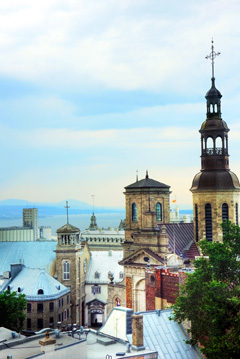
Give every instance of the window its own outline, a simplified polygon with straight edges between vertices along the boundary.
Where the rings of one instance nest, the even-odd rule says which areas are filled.
[[[58,302],[58,306],[60,309],[61,305],[61,300],[59,298]]]
[[[61,322],[61,314],[58,314],[58,322]]]
[[[198,243],[199,239],[199,230],[198,215],[198,207],[196,203],[195,206],[195,230],[196,240]]]
[[[53,327],[54,321],[54,317],[50,317],[49,319],[49,323],[52,324]]]
[[[31,318],[27,318],[27,328],[28,330],[31,329]]]
[[[227,203],[223,203],[222,206],[222,221],[230,219],[229,218],[229,212],[228,205]]]
[[[113,274],[110,270],[108,273],[108,277],[110,280],[112,276],[113,278]]]
[[[206,234],[206,238],[208,241],[212,241],[212,214],[211,203],[210,205],[209,203],[205,205],[205,226]]]
[[[69,280],[70,278],[70,265],[69,261],[65,261],[63,264],[63,279],[65,280]]]
[[[235,206],[235,210],[236,214],[235,212],[236,216],[236,225],[240,224],[239,223],[238,218],[238,204],[237,202]]]
[[[132,206],[132,220],[133,222],[137,222],[137,207],[136,203],[133,203]]]
[[[50,302],[49,305],[49,310],[50,312],[54,311],[54,302]]]
[[[92,286],[92,294],[95,294],[93,295],[97,294],[101,294],[101,287],[96,285],[94,286]]]
[[[124,273],[122,272],[119,273],[119,278],[122,279],[124,278]]]
[[[37,311],[39,312],[43,312],[43,303],[38,303],[37,306]]]
[[[38,292],[38,294],[43,295],[44,293],[43,289],[39,289]]]
[[[67,304],[69,304],[69,298],[70,298],[68,294],[67,296]]]
[[[100,279],[100,273],[96,271],[94,277],[96,279]]]
[[[65,309],[64,314],[64,320],[68,319],[67,318],[67,311]]]
[[[27,312],[31,312],[32,308],[32,304],[31,303],[27,303]]]
[[[37,321],[37,327],[38,329],[42,329],[43,327],[43,319],[42,318],[38,318]]]
[[[156,220],[158,221],[162,221],[162,205],[160,203],[156,203],[155,209],[156,213]]]
[[[64,298],[62,296],[61,303],[62,301],[62,307],[64,304]]]

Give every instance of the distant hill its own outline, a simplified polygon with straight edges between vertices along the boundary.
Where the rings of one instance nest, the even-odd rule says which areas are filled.
[[[54,203],[32,202],[24,200],[14,199],[9,199],[0,201],[0,219],[15,218],[22,217],[22,208],[38,208],[39,217],[42,217],[54,215],[62,215],[66,213],[66,209],[64,207],[67,205],[65,200],[58,202]],[[74,214],[88,214],[92,213],[93,207],[89,204],[82,201],[75,200],[69,199],[68,201],[69,207],[70,205],[69,213]],[[94,213],[124,213],[126,209],[115,207],[94,207]]]

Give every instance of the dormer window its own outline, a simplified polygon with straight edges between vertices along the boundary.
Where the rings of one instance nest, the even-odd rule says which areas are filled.
[[[17,290],[19,294],[20,293],[21,293],[22,290],[19,286]]]
[[[39,295],[43,295],[44,293],[43,289],[39,289],[38,292]]]
[[[94,277],[96,279],[100,279],[100,273],[96,271]]]
[[[119,274],[119,279],[123,279],[124,278],[124,274],[125,273],[121,272]]]

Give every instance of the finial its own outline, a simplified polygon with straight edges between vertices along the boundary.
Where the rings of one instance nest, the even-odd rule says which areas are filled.
[[[138,170],[136,170],[136,182],[138,182]]]
[[[93,201],[93,215],[94,213],[94,199],[95,195],[92,195]]]
[[[214,60],[216,57],[217,56],[221,55],[220,54],[220,52],[215,53],[217,52],[214,51],[214,42],[212,38],[212,40],[211,53],[204,58],[209,59],[210,59],[212,63],[212,80],[214,85]]]
[[[69,224],[68,217],[68,208],[70,208],[70,206],[68,206],[68,201],[66,201],[66,205],[67,206],[63,207],[67,209],[67,224]]]
[[[146,179],[150,178],[148,176],[148,170],[146,170]]]

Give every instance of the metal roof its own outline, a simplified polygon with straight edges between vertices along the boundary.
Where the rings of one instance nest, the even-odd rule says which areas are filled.
[[[173,313],[171,309],[167,309],[156,311],[144,312],[138,313],[143,315],[143,320],[144,346],[149,349],[158,351],[158,359],[192,359],[201,358],[200,353],[196,349],[196,348],[190,345],[185,342],[188,338],[182,326],[172,320],[169,320],[169,318]]]
[[[55,252],[57,241],[40,241],[38,242],[0,242],[0,254],[1,252],[0,261],[0,274],[6,271],[10,271],[10,265],[16,263],[24,263],[27,267],[44,269],[46,272],[51,274],[52,265],[56,257]]]
[[[143,188],[161,188],[168,189],[171,187],[163,183],[157,181],[146,176],[144,179],[137,181],[136,182],[125,187],[125,189]]]
[[[65,225],[61,227],[58,229],[57,229],[56,233],[76,233],[80,232],[80,229],[70,224],[65,224]]]
[[[24,266],[23,267],[19,274],[11,281],[10,286],[11,291],[19,292],[18,287],[22,291],[19,293],[25,294],[27,300],[38,301],[42,301],[56,299],[68,293],[70,293],[70,289],[66,287],[44,271],[44,270],[39,269],[28,268]],[[43,294],[38,294],[39,289],[42,289]]]

